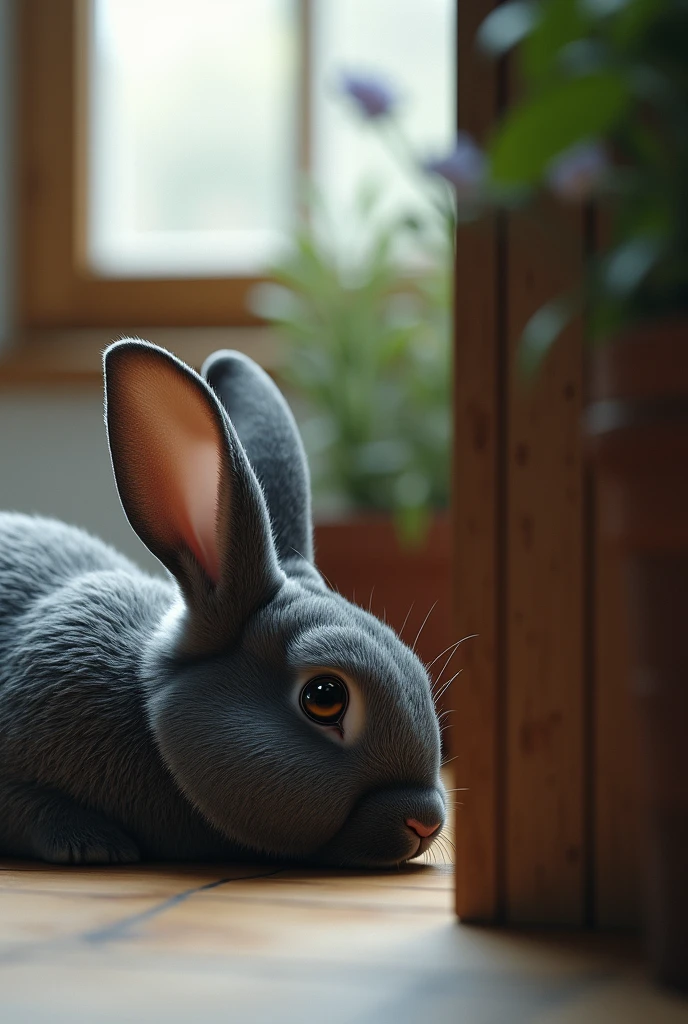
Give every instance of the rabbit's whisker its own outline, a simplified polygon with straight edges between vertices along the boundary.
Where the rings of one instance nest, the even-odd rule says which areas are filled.
[[[449,839],[444,836],[443,845],[446,859],[450,862],[453,860],[456,854],[456,849]]]
[[[427,668],[430,668],[445,654],[452,648],[456,648],[457,647],[467,640],[477,638],[480,634],[471,634],[462,638],[454,643],[450,645],[443,651],[439,654],[436,657],[430,664]]]
[[[402,637],[403,633],[408,621],[410,615],[414,606],[414,602],[412,602],[406,615],[400,630],[399,632],[399,636]]]
[[[446,660],[442,668],[438,674],[438,681],[436,689],[433,695],[433,699],[437,700],[437,690],[440,687],[442,678],[448,666],[455,654],[458,648],[455,648],[450,654]]]
[[[437,704],[448,688],[455,679],[464,671],[460,669],[446,682],[434,697],[435,704]]]
[[[458,641],[447,647],[434,658],[426,667],[428,672],[436,662],[444,655],[448,652],[458,647],[462,641]]]
[[[437,599],[433,604],[425,617],[417,634],[411,649],[415,652],[415,649],[421,634],[429,618],[432,613],[438,602],[437,603]]]

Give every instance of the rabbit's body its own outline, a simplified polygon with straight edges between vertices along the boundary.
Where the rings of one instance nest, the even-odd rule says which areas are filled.
[[[439,733],[427,674],[413,653],[384,624],[330,591],[314,568],[307,467],[292,415],[273,383],[251,361],[234,353],[218,353],[203,370],[207,383],[164,351],[135,340],[113,345],[106,355],[107,423],[113,466],[123,504],[134,529],[175,579],[151,578],[109,547],[80,530],[57,522],[9,513],[0,515],[0,855],[68,862],[124,862],[142,858],[186,860],[272,858],[331,864],[386,865],[399,863],[425,849],[444,821],[445,797],[439,778]]]
[[[0,854],[8,856],[41,856],[55,860],[101,859],[135,859],[136,854],[153,859],[235,858],[241,853],[208,824],[183,796],[160,757],[147,717],[147,697],[140,670],[141,652],[176,596],[173,585],[142,573],[133,563],[86,532],[53,520],[0,513],[0,817]],[[100,848],[97,825],[78,813],[83,807],[94,811],[132,841],[118,849],[116,832],[105,829],[110,848]],[[38,826],[30,837],[9,824],[8,810],[15,814],[20,803]],[[83,820],[93,848],[86,850],[78,826]],[[71,801],[77,828],[72,830],[65,809]],[[56,833],[51,827],[53,806],[60,825]],[[46,834],[41,836],[41,814],[46,820]]]

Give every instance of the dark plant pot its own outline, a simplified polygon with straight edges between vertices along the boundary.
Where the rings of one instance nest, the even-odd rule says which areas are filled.
[[[586,425],[592,456],[597,468],[605,532],[621,549],[626,575],[633,690],[637,701],[647,835],[647,931],[652,970],[658,981],[688,991],[688,321],[642,329],[599,352],[594,362],[592,403],[587,412]]]
[[[400,544],[391,519],[384,516],[363,516],[340,521],[316,523],[315,532],[317,566],[332,586],[348,598],[387,621],[411,647],[418,632],[416,651],[427,665],[455,640],[451,611],[451,529],[448,515],[438,515],[433,521],[427,537],[421,547],[408,549]],[[437,679],[446,658],[439,658],[432,667],[433,678]],[[443,678],[448,679],[451,674],[448,665]],[[425,626],[420,627],[430,611]]]

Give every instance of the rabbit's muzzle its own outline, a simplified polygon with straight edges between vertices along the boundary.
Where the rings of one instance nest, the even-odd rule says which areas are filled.
[[[341,829],[319,853],[317,860],[322,863],[361,867],[375,867],[394,866],[409,860],[423,853],[440,834],[446,818],[445,802],[441,789],[434,787],[423,788],[417,787],[397,786],[368,792],[358,801]]]

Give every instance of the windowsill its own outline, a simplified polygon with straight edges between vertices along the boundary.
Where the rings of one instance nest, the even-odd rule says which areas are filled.
[[[102,352],[114,340],[126,336],[121,330],[83,329],[72,330],[52,329],[26,331],[17,336],[12,344],[0,354],[0,388],[23,386],[38,386],[45,387],[75,385],[99,386],[102,380]],[[280,365],[279,341],[270,327],[186,328],[147,328],[143,334],[146,339],[167,349],[198,370],[209,353],[221,348],[232,348],[248,354],[267,370],[272,371]]]

